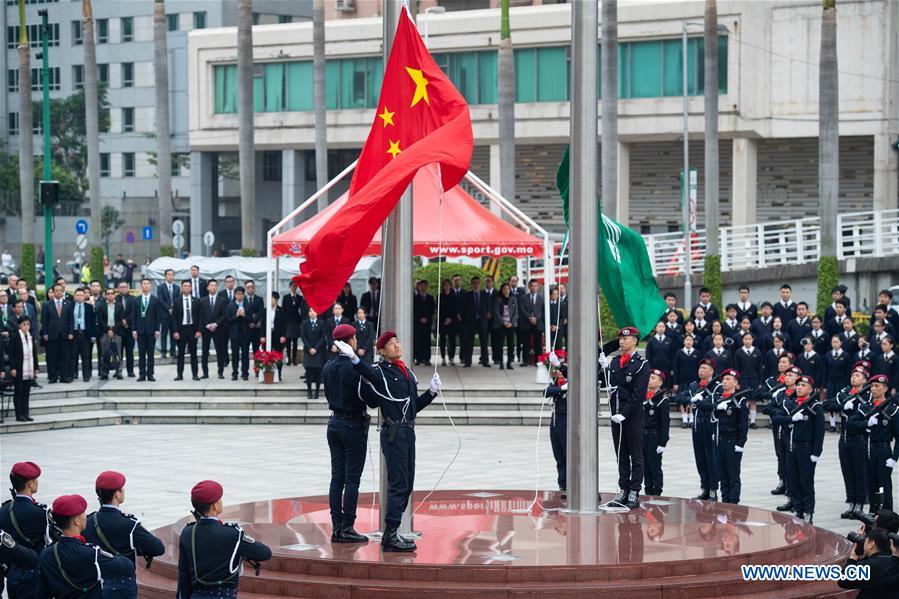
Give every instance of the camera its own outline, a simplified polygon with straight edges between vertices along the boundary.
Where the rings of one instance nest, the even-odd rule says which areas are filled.
[[[854,531],[847,533],[847,539],[851,542],[855,544],[859,544],[863,545],[866,538],[866,536]]]
[[[850,513],[850,519],[856,520],[863,523],[865,527],[866,532],[872,528],[874,528],[874,517],[863,512],[857,510]],[[854,532],[849,534],[855,534]]]

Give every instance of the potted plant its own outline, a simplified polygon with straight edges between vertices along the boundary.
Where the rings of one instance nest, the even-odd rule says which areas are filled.
[[[275,369],[279,369],[283,361],[283,353],[275,350],[269,351],[260,350],[253,354],[254,366],[254,371],[257,375],[261,371],[263,374],[263,382],[266,384],[272,384],[274,380]]]

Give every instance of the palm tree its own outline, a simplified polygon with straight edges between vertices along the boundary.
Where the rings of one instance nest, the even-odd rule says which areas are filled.
[[[514,121],[515,99],[515,76],[514,59],[509,20],[509,0],[501,0],[501,33],[498,54],[498,133],[500,148],[500,191],[503,196],[511,201],[515,201],[515,140]]]
[[[601,146],[601,198],[604,205],[604,212],[616,219],[620,217],[618,202],[618,120],[617,104],[618,98],[617,89],[618,85],[617,10],[617,0],[602,0],[602,10],[601,95],[601,121],[602,125]]]
[[[717,45],[718,29],[716,0],[706,0],[705,5],[704,34],[704,94],[705,138],[704,142],[705,156],[705,202],[707,245],[706,250],[707,256],[720,256],[719,239],[719,156],[718,123],[718,74]]]
[[[82,33],[84,49],[84,76],[85,114],[87,145],[88,176],[90,193],[90,212],[94,225],[88,231],[90,245],[97,245],[100,241],[99,236],[101,207],[99,133],[99,116],[98,81],[94,25],[91,0],[82,0]]]
[[[155,103],[157,154],[158,197],[160,242],[161,246],[171,246],[172,203],[171,198],[171,148],[169,110],[169,94],[167,52],[167,20],[164,0],[156,0],[154,8],[154,45]]]
[[[326,111],[325,54],[325,33],[324,0],[313,0],[313,10],[312,14],[313,28],[313,80],[315,129],[314,130],[316,177],[317,188],[320,189],[326,185],[328,180],[327,132]],[[328,206],[328,197],[326,192],[318,200],[316,210],[321,211]]]
[[[30,51],[25,18],[24,0],[18,0],[20,23],[20,38],[18,47],[19,69],[19,160],[20,192],[22,223],[22,244],[34,245],[35,199],[34,177],[33,122],[33,111],[31,83]]]
[[[252,0],[238,0],[238,23],[237,40],[238,62],[238,104],[239,126],[239,160],[241,207],[241,231],[242,249],[247,250],[254,248],[256,244],[254,215],[255,199],[255,159],[253,109],[253,81]]]
[[[820,54],[819,81],[819,204],[821,223],[821,257],[836,257],[836,220],[839,192],[839,134],[837,48],[836,38],[837,28],[835,0],[823,0],[823,7]]]

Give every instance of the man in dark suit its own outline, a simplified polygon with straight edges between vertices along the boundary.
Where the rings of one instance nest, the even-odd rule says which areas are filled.
[[[105,290],[105,300],[98,303],[95,312],[97,323],[98,346],[100,360],[98,369],[100,380],[107,380],[109,373],[109,365],[104,357],[110,349],[118,357],[121,352],[121,337],[123,333],[121,323],[124,317],[124,308],[116,299],[116,293],[115,289],[110,288]],[[121,372],[121,362],[117,360],[115,378],[119,380],[123,378]]]
[[[285,334],[287,341],[285,349],[285,362],[291,364],[296,365],[298,356],[298,341],[301,334],[300,328],[303,320],[308,310],[304,297],[298,290],[296,285],[292,280],[289,285],[290,292],[283,297],[282,302],[282,306],[284,310],[286,327]]]
[[[752,323],[758,316],[758,308],[750,299],[750,290],[748,285],[741,285],[739,288],[739,300],[736,304],[737,308],[737,320],[742,321],[743,317],[748,317]]]
[[[167,269],[164,274],[165,278],[164,282],[157,287],[158,311],[157,317],[158,317],[160,329],[160,343],[161,357],[165,358],[169,352],[175,354],[175,346],[174,339],[172,335],[173,331],[171,316],[173,301],[177,296],[178,292],[178,288],[174,281],[175,272],[171,269]]]
[[[495,287],[494,277],[487,275],[484,281],[485,286],[484,290],[484,294],[487,304],[487,334],[491,340],[487,347],[492,347],[493,321],[493,307],[494,299],[498,296],[499,292]],[[562,323],[563,329],[567,322],[567,307],[566,309],[566,320]],[[564,337],[564,329],[562,335]],[[489,359],[487,363],[489,364]]]
[[[472,362],[475,334],[479,336],[481,349],[480,360],[481,365],[489,368],[489,353],[487,347],[487,319],[488,303],[484,293],[480,286],[480,278],[476,276],[471,278],[471,289],[462,295],[461,313],[462,317],[462,344],[460,358],[464,367],[471,367]]]
[[[244,300],[247,306],[247,313],[249,320],[248,324],[250,332],[250,338],[252,347],[251,352],[257,352],[260,348],[260,338],[265,337],[265,324],[261,321],[263,312],[265,308],[261,297],[255,295],[255,282],[251,280],[247,280],[244,286],[245,292],[245,296]]]
[[[243,380],[248,380],[250,335],[248,307],[245,301],[245,292],[243,287],[237,287],[233,290],[234,300],[227,305],[226,318],[228,322],[228,333],[230,344],[232,371],[232,380],[237,380],[238,374],[238,365],[240,365],[240,370]]]
[[[696,308],[701,306],[704,310],[705,319],[710,323],[716,320],[720,320],[720,314],[718,309],[711,301],[711,293],[709,289],[705,287],[702,287],[699,292],[700,299],[698,304],[693,307],[691,311],[691,318],[695,320],[696,318]]]
[[[518,321],[519,327],[516,327],[515,333],[516,337],[515,348],[516,346],[516,353],[520,361],[524,360],[523,352],[524,344],[524,338],[520,331],[520,327],[524,320],[521,311],[521,305],[524,299],[527,290],[519,285],[519,278],[513,275],[509,280],[510,290],[510,296],[516,298],[518,309]]]
[[[151,281],[147,278],[143,278],[140,283],[141,295],[132,302],[132,317],[133,329],[132,336],[137,341],[139,356],[139,375],[138,382],[149,381],[155,381],[154,374],[154,364],[155,344],[160,335],[159,320],[160,304],[157,297],[151,295]]]
[[[781,300],[773,305],[773,316],[779,316],[784,324],[791,322],[796,317],[797,309],[797,305],[792,299],[792,287],[788,284],[783,284],[780,289]]]
[[[418,281],[416,292],[413,298],[413,307],[414,327],[413,331],[414,359],[415,366],[421,364],[430,365],[430,352],[431,332],[435,309],[434,298],[428,292],[428,282],[423,279]],[[357,346],[359,340],[357,333]]]
[[[811,335],[812,327],[811,319],[808,315],[808,305],[804,302],[799,302],[796,306],[796,317],[792,320],[785,323],[785,331],[789,338],[791,343],[790,351],[797,355],[804,351],[802,341]],[[813,377],[816,383],[820,383],[823,379],[821,375],[815,376],[815,373],[808,372],[803,368],[803,373]]]
[[[368,281],[369,291],[362,294],[360,301],[360,306],[366,309],[366,313],[369,320],[377,326],[379,319],[379,311],[381,294],[380,293],[380,279],[371,276]]]
[[[85,301],[85,292],[81,289],[77,289],[74,294],[74,301],[70,315],[71,320],[69,324],[70,331],[69,338],[72,344],[69,370],[71,378],[76,378],[78,370],[78,360],[81,359],[81,369],[83,381],[87,382],[91,379],[92,369],[92,345],[96,339],[96,317],[93,307]]]
[[[190,269],[191,273],[191,277],[189,280],[191,284],[191,296],[198,300],[206,296],[208,292],[207,288],[208,282],[204,279],[200,277],[200,268],[196,265],[192,265]]]
[[[536,356],[539,352],[544,318],[543,296],[538,292],[538,282],[532,279],[529,283],[528,294],[519,298],[518,306],[519,314],[519,333],[523,338],[521,366],[529,365],[532,353],[536,362]]]
[[[183,280],[181,287],[182,295],[177,298],[173,305],[173,326],[175,330],[174,336],[177,343],[177,375],[174,380],[179,381],[183,379],[185,351],[189,349],[191,356],[191,368],[194,381],[199,381],[198,371],[197,342],[201,336],[200,327],[200,321],[199,300],[191,295],[191,280]]]
[[[210,346],[214,347],[216,352],[217,372],[219,379],[224,379],[224,371],[228,362],[226,329],[223,325],[226,318],[226,310],[228,303],[227,297],[220,296],[217,291],[217,283],[216,279],[209,279],[207,286],[208,295],[200,301],[200,308],[203,338],[202,345],[202,368],[203,374],[201,378],[209,378],[209,364]]]
[[[53,288],[53,297],[44,303],[42,309],[42,336],[46,349],[46,358],[49,383],[53,384],[61,380],[65,382],[72,382],[69,373],[69,348],[68,341],[71,331],[69,327],[71,306],[64,298],[64,287],[56,284]]]
[[[123,307],[123,315],[121,324],[122,334],[122,346],[121,348],[128,377],[134,378],[134,349],[136,341],[133,335],[133,309],[134,299],[130,293],[130,287],[127,282],[121,281],[118,285],[118,295],[115,300]]]

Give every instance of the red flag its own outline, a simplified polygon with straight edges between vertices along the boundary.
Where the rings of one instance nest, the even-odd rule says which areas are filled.
[[[327,310],[351,275],[373,237],[393,209],[420,167],[433,163],[440,163],[443,188],[450,189],[458,183],[468,170],[473,146],[471,122],[467,104],[462,96],[432,59],[407,13],[403,9],[385,72],[376,116],[354,172],[347,204],[309,242],[300,275],[294,278],[311,307],[319,313]]]

